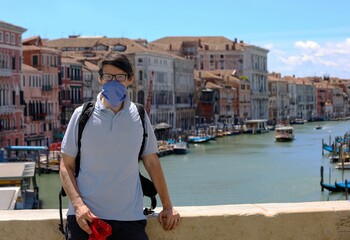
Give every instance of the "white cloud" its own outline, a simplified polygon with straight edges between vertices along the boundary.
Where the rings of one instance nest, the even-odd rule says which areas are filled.
[[[315,50],[320,49],[320,45],[317,43],[313,41],[304,41],[306,42],[301,41],[297,41],[296,43],[295,41],[295,47],[298,48],[308,50]]]
[[[285,48],[283,49],[279,49],[277,44],[269,45],[274,47],[270,50],[269,59],[271,59],[269,66],[270,71],[276,71],[287,70],[287,73],[280,72],[285,75],[295,74],[301,76],[307,76],[308,74],[315,75],[327,72],[334,76],[346,78],[350,78],[350,38],[341,41],[335,42],[322,43],[314,41],[298,41],[294,42],[294,48],[290,49]]]
[[[267,43],[269,44],[265,44],[263,47],[267,49],[272,50],[274,46],[274,44],[272,43]]]

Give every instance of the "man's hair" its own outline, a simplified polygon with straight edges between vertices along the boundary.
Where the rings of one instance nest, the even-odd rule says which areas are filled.
[[[134,75],[132,66],[129,60],[126,55],[122,54],[112,53],[107,55],[98,63],[99,71],[98,71],[101,77],[103,73],[103,67],[106,65],[111,65],[124,71],[124,73],[125,71],[129,80],[133,75]]]

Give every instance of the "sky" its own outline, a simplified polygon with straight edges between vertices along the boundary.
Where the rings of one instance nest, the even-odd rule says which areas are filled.
[[[350,79],[350,0],[198,0],[98,0],[10,0],[0,0],[0,20],[28,29],[23,35],[24,39],[36,35],[50,39],[65,38],[71,35],[116,37],[122,37],[134,39],[141,38],[151,41],[168,36],[223,36],[232,40],[237,39],[253,45],[268,49],[268,72],[280,72],[282,76],[293,75],[297,77],[329,75],[335,77]]]

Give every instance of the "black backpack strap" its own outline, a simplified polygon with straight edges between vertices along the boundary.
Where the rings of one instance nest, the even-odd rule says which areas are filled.
[[[138,157],[139,162],[141,159],[144,148],[145,142],[146,137],[148,137],[148,135],[145,128],[145,110],[143,105],[138,103],[135,103],[136,106],[142,123],[143,131],[143,138],[141,146]]]
[[[82,134],[86,124],[94,109],[94,102],[90,101],[85,103],[84,102],[82,112],[79,118],[78,135],[78,152],[76,157],[75,172],[75,177],[77,178],[79,174],[80,166],[80,162],[81,152],[80,150],[81,146],[81,142]]]
[[[75,177],[78,177],[79,173],[80,165],[80,155],[81,141],[82,133],[88,120],[92,113],[94,109],[94,102],[90,101],[91,102],[84,102],[82,112],[79,117],[78,136],[78,152],[76,158],[75,173]],[[63,187],[61,187],[61,191],[59,193],[59,211],[60,217],[59,230],[64,234],[65,234],[63,222],[62,209],[62,197],[63,197],[67,196],[65,191]]]
[[[154,210],[157,204],[156,198],[157,192],[157,191],[152,181],[140,174],[141,186],[142,186],[143,194],[151,199],[151,207],[149,208],[145,208],[144,210],[144,214],[147,215],[151,213],[153,213],[153,208]],[[145,126],[145,110],[143,105],[138,103],[135,103],[142,123],[143,131],[143,138],[141,146],[138,157],[139,162],[140,161],[144,149],[146,137],[148,137]]]

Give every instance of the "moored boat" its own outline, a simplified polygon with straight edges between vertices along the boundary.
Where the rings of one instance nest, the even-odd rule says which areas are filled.
[[[210,136],[188,136],[188,142],[191,143],[202,143],[210,141],[213,138]]]
[[[350,182],[347,182],[347,184],[344,182],[335,182],[335,185],[338,190],[339,188],[339,191],[346,191],[347,188],[349,192],[350,186]]]
[[[188,143],[186,142],[176,142],[173,147],[173,150],[174,154],[187,154],[189,150]]]
[[[290,141],[294,140],[294,130],[293,126],[287,125],[285,126],[279,126],[275,128],[275,140],[281,142]]]
[[[335,192],[339,192],[342,190],[335,185],[337,184],[329,184],[321,182],[320,181],[321,187],[322,187],[328,190],[328,191]]]
[[[16,202],[14,206],[13,203],[9,204],[10,208],[17,209],[30,209],[39,208],[39,188],[37,187],[35,175],[35,162],[7,162],[3,163],[0,163],[0,185],[3,190],[3,194],[16,193],[16,189],[9,189],[6,187],[17,187],[21,189],[17,192],[17,196],[13,195],[14,199],[16,196]]]

